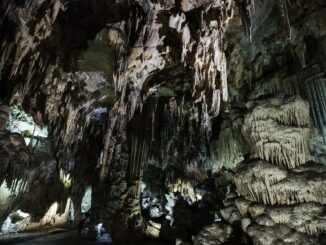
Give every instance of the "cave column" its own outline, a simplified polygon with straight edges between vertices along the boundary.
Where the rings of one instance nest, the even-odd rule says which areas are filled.
[[[10,109],[7,105],[1,104],[0,105],[0,132],[4,131],[6,126],[7,121],[8,121]]]
[[[128,119],[119,115],[115,123],[114,127],[109,128],[110,133],[105,136],[109,139],[105,160],[102,165],[101,180],[93,189],[92,198],[92,218],[98,223],[103,222],[114,241],[127,241],[132,238],[133,241],[142,239],[143,233],[142,221],[140,205],[140,186],[141,164],[134,164],[137,159],[137,162],[142,161],[135,152],[135,137],[130,135],[127,130],[128,124]],[[126,237],[126,232],[131,235]],[[137,173],[136,177],[133,173]]]

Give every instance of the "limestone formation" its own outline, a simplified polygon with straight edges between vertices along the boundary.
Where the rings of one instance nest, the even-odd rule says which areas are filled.
[[[207,244],[211,245],[216,244],[222,244],[226,242],[230,237],[233,231],[233,230],[232,226],[223,224],[213,224],[213,225],[205,227],[195,236],[191,239],[193,240],[194,244],[202,245]]]
[[[275,163],[280,166],[290,169],[297,167],[302,164],[306,163],[309,159],[309,139],[310,135],[309,122],[309,107],[308,103],[300,98],[294,97],[281,97],[260,101],[251,101],[247,103],[247,108],[250,112],[245,115],[244,121],[241,130],[251,148],[251,152],[260,158]]]
[[[324,176],[326,169],[324,164],[309,162],[308,144],[310,136],[308,127],[309,119],[308,108],[304,101],[296,97],[289,98],[280,104],[280,97],[265,100],[250,102],[241,132],[246,138],[247,142],[251,144],[251,151],[252,157],[258,157],[262,159],[253,159],[242,162],[236,169],[235,182],[238,193],[244,196],[233,202],[236,204],[221,211],[226,220],[233,223],[230,212],[240,212],[243,217],[242,221],[242,228],[253,240],[257,244],[273,244],[279,241],[286,243],[311,244],[323,242],[317,237],[324,232],[324,207],[326,199]],[[299,132],[300,137],[296,143],[295,132]],[[280,127],[288,128],[286,134]],[[250,221],[247,217],[251,217],[255,222]],[[277,232],[276,236],[271,233]]]
[[[112,238],[113,242],[142,242],[148,239],[169,242],[201,244],[321,244],[325,243],[326,165],[326,3],[322,0],[306,1],[213,0],[3,0],[0,5],[0,225],[6,220],[9,227],[23,225],[21,230],[37,226],[62,224],[73,218],[80,224],[80,234],[96,239]],[[24,219],[22,213],[29,213]]]
[[[9,114],[9,110],[8,106],[4,105],[0,105],[0,131],[3,131],[5,129],[7,121],[8,121]]]

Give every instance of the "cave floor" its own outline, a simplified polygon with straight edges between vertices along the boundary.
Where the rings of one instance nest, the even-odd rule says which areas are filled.
[[[46,245],[50,244],[61,245],[72,245],[76,244],[80,245],[89,244],[109,244],[104,242],[95,242],[83,240],[78,236],[77,231],[73,230],[74,231],[68,231],[57,233],[53,233],[48,235],[40,233],[25,233],[9,234],[0,236],[0,244],[10,244],[33,245],[42,245],[42,244]],[[134,245],[168,245],[167,243],[151,242],[142,242],[138,243],[131,243]],[[127,243],[112,243],[114,244],[127,245]]]

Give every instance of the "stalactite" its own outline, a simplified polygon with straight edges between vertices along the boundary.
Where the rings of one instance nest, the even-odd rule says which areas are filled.
[[[143,167],[144,162],[147,158],[148,154],[148,146],[150,138],[146,133],[147,129],[150,125],[149,122],[149,118],[145,117],[145,119],[140,115],[135,114],[132,122],[131,139],[131,146],[129,172],[129,183],[133,183],[135,181],[140,181],[141,175],[141,171]]]
[[[326,142],[326,98],[325,100],[326,92],[326,80],[324,77],[324,73],[319,73],[306,80],[304,84],[305,84],[305,91],[311,107],[311,112],[315,125],[318,127],[322,134],[324,139],[324,142]]]
[[[239,10],[242,23],[242,25],[245,35],[249,36],[249,40],[252,41],[252,12],[254,8],[254,0],[239,0],[235,1],[237,2]]]
[[[15,40],[10,44],[6,45],[4,51],[1,55],[1,63],[0,67],[2,68],[10,56],[13,60],[10,75],[12,79],[21,69],[25,65],[21,62],[25,59],[30,59],[30,64],[28,68],[27,81],[31,80],[35,73],[35,64],[41,63],[40,53],[35,51],[38,45],[50,35],[52,31],[51,27],[57,17],[61,4],[60,0],[50,1],[49,9],[36,24],[33,29],[29,29],[29,25],[25,24],[31,19],[37,8],[40,8],[40,4],[35,1],[30,1],[30,3],[25,3],[24,7],[18,9],[21,11],[13,11],[14,8],[17,8],[13,2],[7,1],[4,5],[7,9],[0,9],[3,15],[2,17],[4,21],[6,17],[11,20],[14,16],[17,26]],[[6,44],[6,36],[2,36],[3,44]],[[34,56],[28,57],[28,52],[33,52]],[[0,29],[8,27],[0,25]]]
[[[253,161],[249,163],[243,163],[237,168],[236,173],[235,183],[240,194],[249,200],[268,205],[283,204],[294,204],[300,202],[317,202],[322,204],[326,204],[325,191],[323,187],[325,183],[322,177],[321,177],[326,170],[323,165],[316,166],[316,170],[308,166],[306,171],[304,166],[288,171],[275,166],[266,162],[258,161]],[[303,178],[306,181],[302,181]]]
[[[217,157],[219,165],[219,169],[220,167],[224,166],[228,168],[232,168],[237,165],[237,164],[243,160],[242,149],[240,144],[236,138],[233,132],[231,125],[228,124],[227,121],[224,121],[221,127],[219,138],[218,138],[216,146],[212,146],[217,148],[216,149],[212,149],[213,152],[217,152],[218,157]]]
[[[1,104],[0,105],[0,132],[3,131],[6,127],[7,122],[9,117],[9,107],[5,105]]]
[[[259,102],[255,105],[248,105],[253,106],[252,111],[245,116],[245,120],[242,129],[242,133],[251,146],[252,151],[257,154],[260,158],[269,161],[285,168],[294,168],[307,162],[310,158],[309,147],[308,147],[310,131],[308,126],[309,120],[309,108],[307,102],[298,97],[292,97],[288,98],[280,96],[279,98],[272,99],[265,101]],[[288,137],[282,137],[281,134],[286,134]]]
[[[209,114],[213,117],[217,116],[219,113],[221,101],[225,102],[228,100],[227,83],[227,79],[226,60],[224,52],[221,47],[222,34],[217,27],[212,27],[209,33],[208,30],[200,37],[196,52],[195,70],[194,85],[193,94],[195,94],[199,86],[204,86],[212,90],[212,104],[210,105]],[[200,98],[196,98],[198,103],[200,101],[205,104],[208,103],[206,97],[204,93],[200,93]],[[220,83],[216,82],[220,79]],[[214,52],[209,51],[214,49]]]
[[[101,169],[100,178],[104,180],[109,172],[109,169],[112,157],[112,155],[115,149],[115,138],[113,137],[112,136],[114,128],[116,125],[118,120],[118,116],[116,115],[115,111],[112,110],[110,114],[111,118],[111,119],[108,123],[107,129],[104,138],[103,154],[101,160]]]
[[[293,38],[292,37],[292,33],[290,21],[289,17],[287,4],[287,0],[278,0],[278,4],[279,8],[282,18],[284,18],[284,20],[286,27],[288,31],[289,39]]]

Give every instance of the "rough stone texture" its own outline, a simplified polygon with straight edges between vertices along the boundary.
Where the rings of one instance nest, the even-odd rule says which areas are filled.
[[[226,208],[220,210],[222,217],[231,224],[232,224],[240,220],[241,220],[241,215],[238,209],[234,206],[230,206]]]
[[[309,159],[309,139],[310,135],[309,122],[309,106],[307,102],[298,97],[290,97],[280,96],[269,99],[252,101],[247,102],[248,113],[246,114],[241,128],[241,132],[250,147],[250,151],[254,157],[256,156],[267,161],[271,161],[278,165],[289,169],[297,167],[302,164],[306,163]]]
[[[9,107],[5,105],[1,105],[0,103],[0,132],[1,132],[5,129],[7,121],[8,121],[9,113]]]
[[[325,210],[325,206],[318,204],[310,202],[311,203],[301,203],[288,206],[268,206],[264,209],[264,213],[260,215],[255,219],[257,224],[267,226],[272,226],[276,224],[282,224],[286,225],[299,232],[317,236],[326,231],[326,225],[324,217]]]
[[[323,244],[323,241],[315,237],[309,236],[305,234],[297,232],[289,227],[284,225],[266,226],[262,226],[254,224],[247,228],[247,233],[252,237],[254,245],[255,244],[259,245],[266,244],[268,245],[277,244]]]
[[[324,163],[325,165],[326,161],[326,145],[321,135],[317,134],[317,136],[312,137],[310,143],[311,159],[316,162]]]
[[[192,238],[194,244],[202,245],[207,244],[207,245],[220,244],[227,242],[231,235],[233,231],[233,230],[232,226],[225,224],[212,224],[214,225],[204,227],[197,235]]]
[[[326,169],[325,165],[311,162],[292,170],[286,170],[261,160],[256,160],[249,162],[245,162],[238,167],[235,177],[235,182],[239,193],[251,201],[267,204],[291,204],[299,202],[318,202],[322,204],[326,204],[325,181],[324,176]]]
[[[84,186],[92,185],[92,224],[103,223],[115,240],[141,240],[147,229],[140,210],[140,181],[151,179],[143,175],[152,173],[151,165],[159,169],[162,197],[167,186],[170,192],[180,189],[195,200],[192,186],[204,181],[207,168],[218,172],[223,165],[229,168],[238,164],[241,158],[246,160],[236,169],[236,182],[238,191],[246,200],[235,197],[227,199],[224,217],[233,223],[249,213],[253,222],[243,218],[242,225],[256,243],[317,242],[310,235],[297,233],[300,226],[290,222],[279,225],[276,218],[267,219],[260,215],[269,207],[279,204],[303,205],[297,211],[281,209],[296,214],[304,209],[303,203],[310,201],[316,206],[325,204],[324,181],[324,167],[314,163],[306,164],[310,158],[309,137],[313,127],[317,129],[316,138],[325,136],[325,64],[326,58],[325,1],[274,1],[196,0],[165,1],[149,0],[83,0],[77,1],[61,0],[33,0],[23,1],[5,0],[0,5],[0,126],[1,178],[9,185],[28,179],[28,184],[46,182],[44,186],[34,186],[35,197],[17,203],[39,207],[38,217],[46,209],[38,201],[50,184],[59,193],[71,195],[78,214]],[[48,126],[51,149],[46,154],[31,152],[21,136],[3,131],[8,112],[6,105],[21,104],[25,111],[31,115],[39,126]],[[311,142],[312,160],[324,163],[325,148],[319,139]],[[321,219],[312,219],[309,213],[307,220],[311,220],[313,227],[306,228],[309,234],[322,234]],[[71,175],[71,186],[64,193],[59,171]],[[253,223],[261,217],[260,224],[276,224],[269,227]],[[277,237],[270,235],[279,230]],[[52,200],[62,196],[58,194]],[[125,236],[127,230],[131,236]]]
[[[68,197],[63,185],[56,171],[56,162],[48,153],[42,152],[28,148],[25,143],[24,139],[20,134],[14,133],[11,134],[7,133],[0,136],[0,163],[2,167],[7,172],[1,172],[2,174],[1,182],[13,196],[10,197],[11,201],[4,200],[0,210],[1,214],[1,220],[3,221],[11,211],[21,209],[32,214],[35,220],[42,218],[45,213],[54,201],[65,202]],[[51,188],[51,192],[48,192],[49,188]]]
[[[308,154],[309,130],[307,126],[309,122],[309,111],[305,102],[296,97],[288,98],[280,103],[280,97],[262,100],[255,101],[248,109],[241,132],[251,147],[251,151],[253,158],[258,156],[262,159],[254,159],[243,161],[235,170],[235,182],[238,192],[242,195],[241,199],[234,201],[235,205],[223,210],[224,216],[229,222],[232,213],[237,209],[243,217],[242,222],[242,228],[253,240],[255,244],[273,244],[278,243],[285,244],[289,243],[310,244],[321,242],[323,238],[315,238],[325,232],[325,187],[324,177],[326,169],[325,165],[307,161]],[[278,127],[288,127],[286,134]],[[296,143],[295,132],[299,132],[299,139]],[[265,120],[263,124],[256,123],[261,120]],[[250,217],[254,222],[249,221],[246,217]],[[296,148],[291,145],[295,143]],[[272,119],[272,123],[267,122]],[[292,159],[287,156],[295,157]],[[268,150],[271,146],[272,150]]]

